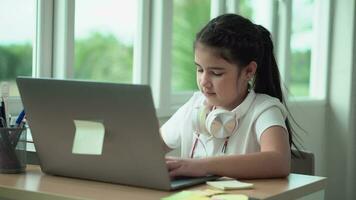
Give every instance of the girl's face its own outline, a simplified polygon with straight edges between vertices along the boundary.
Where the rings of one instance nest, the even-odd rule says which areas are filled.
[[[197,42],[195,49],[195,62],[197,70],[197,83],[201,92],[205,95],[206,99],[208,105],[212,105],[226,109],[231,110],[238,106],[244,99],[247,95],[248,81],[250,77],[250,74],[246,72],[246,68],[239,70],[238,65],[230,63],[220,57],[215,53],[214,49],[203,45]]]

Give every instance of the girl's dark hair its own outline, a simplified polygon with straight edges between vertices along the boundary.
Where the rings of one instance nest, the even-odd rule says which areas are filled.
[[[257,93],[262,93],[277,98],[287,107],[282,93],[279,70],[273,53],[273,45],[269,31],[262,26],[254,24],[249,20],[241,16],[234,14],[224,14],[212,19],[201,31],[197,33],[194,48],[198,42],[199,43],[207,46],[213,48],[218,55],[227,61],[231,63],[237,64],[238,67],[243,68],[247,66],[251,61],[255,61],[257,64],[257,68],[254,80],[251,86],[255,91]],[[293,130],[287,117],[286,121],[285,121],[289,136],[289,142],[291,146],[293,145],[297,150],[299,149],[293,140],[292,134]]]

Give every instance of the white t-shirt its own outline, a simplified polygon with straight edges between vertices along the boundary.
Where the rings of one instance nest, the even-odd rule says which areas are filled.
[[[287,112],[283,104],[276,98],[263,94],[257,94],[251,90],[243,102],[232,111],[240,114],[237,117],[238,125],[233,134],[228,140],[225,155],[238,154],[245,154],[260,151],[260,137],[266,129],[272,126],[280,126],[286,128],[285,121],[287,114]],[[200,92],[196,92],[183,106],[179,108],[177,112],[161,127],[160,131],[163,139],[168,146],[173,149],[181,147],[181,157],[185,158],[189,158],[196,139],[198,138],[194,153],[194,158],[198,158],[221,155],[224,154],[223,149],[225,138],[217,138],[204,134],[197,134],[197,125],[196,120],[198,107],[203,106],[206,97]]]

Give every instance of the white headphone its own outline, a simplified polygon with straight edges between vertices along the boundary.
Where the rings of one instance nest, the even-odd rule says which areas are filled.
[[[256,96],[254,91],[251,90],[245,99],[241,104],[231,111],[219,108],[209,107],[204,104],[204,102],[202,106],[197,107],[197,115],[195,122],[197,129],[197,134],[203,134],[217,138],[227,138],[233,135],[236,131],[238,127],[239,120],[248,110]]]

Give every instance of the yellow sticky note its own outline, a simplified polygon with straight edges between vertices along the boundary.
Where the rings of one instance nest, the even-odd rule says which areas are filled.
[[[218,190],[207,189],[203,190],[198,190],[186,191],[182,191],[167,197],[162,198],[161,200],[211,200],[211,198],[209,197],[216,195],[225,193],[224,191]]]
[[[224,180],[222,181],[211,181],[205,182],[209,185],[216,188],[224,190],[244,189],[253,188],[253,184],[252,183],[248,183],[242,182],[235,180]]]
[[[74,120],[75,130],[75,134],[73,143],[72,152],[74,154],[100,155],[102,154],[103,145],[105,133],[105,128],[103,123],[98,121],[76,120]]]
[[[223,194],[221,195],[217,195],[212,197],[211,200],[248,200],[248,196],[240,194]]]
[[[204,196],[191,196],[193,197],[189,197],[183,200],[212,200],[208,197]]]
[[[210,200],[210,198],[202,195],[201,196],[200,191],[183,191],[179,192],[170,196],[162,198],[161,200]]]
[[[210,189],[206,189],[198,192],[200,193],[200,194],[204,196],[209,196],[207,197],[220,194],[224,194],[225,192],[221,190],[214,190]]]

